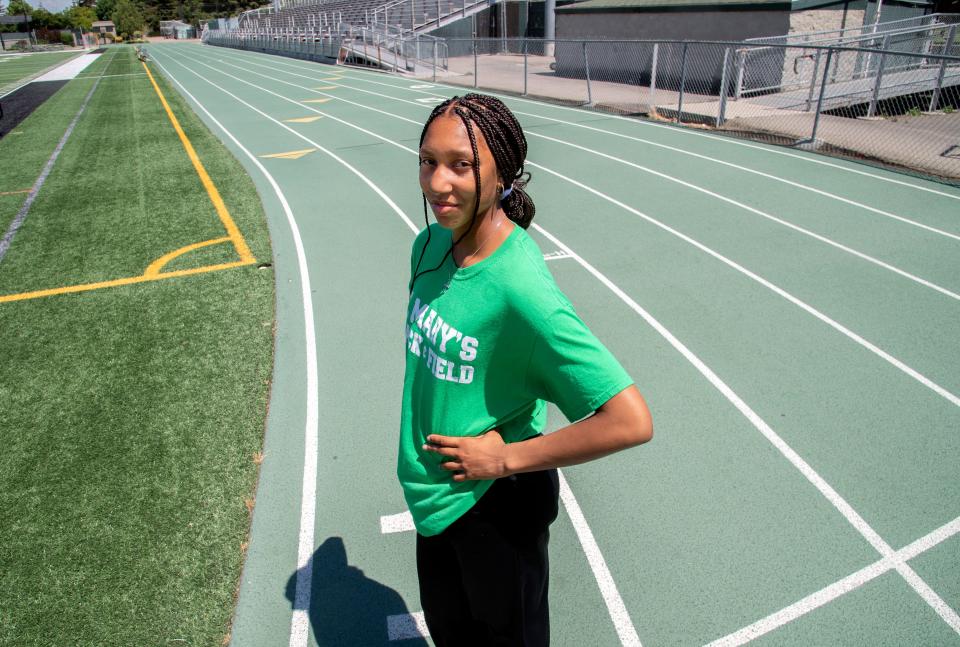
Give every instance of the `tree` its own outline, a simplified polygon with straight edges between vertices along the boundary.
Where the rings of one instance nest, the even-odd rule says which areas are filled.
[[[94,8],[78,5],[64,11],[65,16],[71,27],[83,30],[89,32],[92,28],[92,23],[97,20],[97,15]]]
[[[25,0],[10,0],[10,1],[7,7],[6,14],[11,16],[20,15],[30,15],[33,13],[33,9],[29,3]]]
[[[145,21],[139,6],[131,0],[118,0],[113,15],[112,20],[115,24],[117,33],[123,36],[125,40],[133,36],[134,32],[142,31],[144,27]]]
[[[112,16],[116,8],[116,0],[97,0],[95,9],[98,19],[102,21],[112,20]]]

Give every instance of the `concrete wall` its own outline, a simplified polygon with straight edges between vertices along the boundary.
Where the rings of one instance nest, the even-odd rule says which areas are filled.
[[[789,28],[789,12],[782,10],[746,10],[742,11],[601,12],[557,14],[556,30],[558,39],[584,39],[725,40],[740,41],[747,38],[785,34]],[[722,77],[725,45],[692,45],[687,47],[686,69],[683,68],[683,46],[679,44],[661,44],[658,52],[657,87],[671,89],[678,88],[683,77],[687,91],[716,94],[719,90]],[[628,43],[614,44],[593,43],[588,46],[589,71],[592,79],[641,84],[649,84],[653,45]],[[556,45],[556,70],[559,75],[577,78],[586,77],[582,44],[561,42]],[[783,69],[782,59],[749,81],[755,87],[776,84]],[[728,64],[733,65],[732,54]]]
[[[784,35],[789,29],[789,12],[782,10],[746,10],[740,11],[594,12],[572,13],[556,13],[556,35],[558,39],[584,38],[588,39],[719,40],[742,40],[755,37]]]

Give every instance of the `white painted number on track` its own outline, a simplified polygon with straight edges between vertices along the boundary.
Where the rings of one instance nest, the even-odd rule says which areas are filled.
[[[557,251],[550,252],[543,255],[545,261],[557,260],[567,258],[572,258],[569,254],[561,250],[555,250]]]
[[[439,97],[422,97],[415,100],[420,103],[433,104],[440,103],[446,99]]]
[[[381,534],[387,534],[411,531],[415,529],[410,511],[406,511],[398,514],[384,516],[380,517]]]
[[[429,636],[429,632],[425,620],[423,612],[416,612],[409,614],[392,615],[387,617],[388,640],[393,641],[417,638],[424,638]]]
[[[431,89],[436,87],[430,84],[419,84],[417,85],[410,86],[411,89]]]

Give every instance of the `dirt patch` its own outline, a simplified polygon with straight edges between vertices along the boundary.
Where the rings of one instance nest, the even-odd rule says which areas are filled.
[[[47,81],[29,83],[3,99],[0,103],[2,114],[0,118],[0,138],[11,132],[38,107],[65,85],[68,81]]]

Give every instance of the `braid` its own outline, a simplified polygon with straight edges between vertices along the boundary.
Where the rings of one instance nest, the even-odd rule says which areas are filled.
[[[428,229],[427,238],[408,287],[410,291],[417,278],[424,274],[438,270],[444,263],[455,247],[473,229],[479,209],[481,186],[477,140],[472,124],[476,124],[482,133],[494,159],[499,177],[505,188],[511,188],[509,195],[501,200],[501,206],[508,218],[523,228],[528,228],[535,214],[535,205],[524,189],[531,178],[530,173],[524,170],[527,148],[527,141],[517,119],[505,104],[495,97],[473,93],[461,97],[455,96],[439,104],[433,109],[424,126],[420,138],[421,148],[429,127],[437,117],[451,111],[461,119],[468,133],[474,158],[473,172],[476,185],[476,195],[474,212],[470,226],[460,239],[455,241],[435,268],[419,271],[424,256],[431,236],[425,195],[423,201],[424,219]]]

